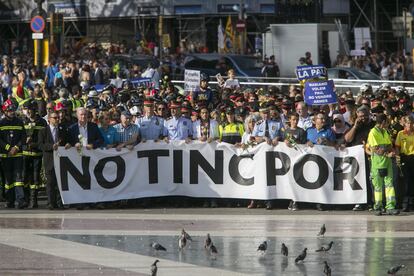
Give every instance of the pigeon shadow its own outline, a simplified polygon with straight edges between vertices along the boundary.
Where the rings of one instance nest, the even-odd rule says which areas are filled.
[[[298,269],[299,269],[302,274],[302,275],[307,276],[307,270],[305,264],[301,262],[302,263],[297,263],[295,264]]]
[[[284,272],[288,266],[288,257],[285,256],[282,258],[281,265],[282,272]]]

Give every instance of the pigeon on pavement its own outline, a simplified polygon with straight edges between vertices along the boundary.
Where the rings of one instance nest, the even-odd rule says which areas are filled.
[[[318,232],[318,236],[324,236],[324,235],[326,231],[326,228],[324,223],[321,228],[319,234]]]
[[[155,249],[157,251],[167,251],[165,247],[164,247],[160,244],[157,242],[153,242],[151,245],[151,247]]]
[[[328,261],[324,261],[324,267],[323,272],[325,276],[331,276],[331,269],[327,262]]]
[[[158,258],[151,266],[151,276],[156,276],[157,274],[157,269],[158,271],[157,263],[159,262]]]
[[[192,239],[190,235],[183,229],[182,230],[182,235],[185,236],[186,240],[191,241],[192,241]]]
[[[218,253],[217,249],[213,243],[211,243],[210,248],[210,253],[213,259],[216,259],[216,257]]]
[[[288,250],[287,246],[283,243],[282,242],[281,254],[285,256],[288,256]]]
[[[212,243],[212,241],[210,237],[210,234],[207,234],[207,236],[205,240],[204,247],[207,249],[209,249]]]
[[[399,270],[406,267],[404,266],[406,265],[398,265],[393,267],[392,267],[387,271],[388,275],[396,275]]]
[[[267,241],[264,241],[264,242],[260,244],[257,250],[258,251],[259,251],[263,254],[266,252],[267,248]]]
[[[298,263],[300,261],[304,261],[305,257],[306,259],[307,252],[307,248],[304,248],[304,249],[300,255],[295,259],[295,263]]]
[[[327,247],[322,246],[322,247],[316,250],[316,252],[326,252],[330,250],[334,242],[332,240],[328,245]]]
[[[184,234],[182,234],[179,239],[178,242],[179,249],[181,250],[185,248],[187,244],[187,240]]]

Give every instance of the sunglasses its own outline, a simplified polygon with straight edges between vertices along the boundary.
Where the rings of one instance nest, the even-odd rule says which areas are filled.
[[[58,117],[56,116],[52,116],[54,117],[48,117],[51,119],[58,119]]]
[[[156,110],[165,110],[165,108],[159,108]]]

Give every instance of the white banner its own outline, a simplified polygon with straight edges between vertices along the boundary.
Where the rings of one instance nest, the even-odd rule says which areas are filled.
[[[73,148],[66,150],[60,147],[55,153],[54,163],[60,191],[64,204],[109,201],[146,197],[171,196],[171,195],[216,198],[275,199],[292,199],[296,201],[335,204],[354,204],[366,202],[366,194],[365,161],[363,148],[359,146],[348,148],[340,152],[333,148],[322,146],[289,148],[282,143],[275,147],[263,143],[253,148],[243,150],[226,143],[210,143],[194,142],[187,144],[183,141],[174,141],[170,143],[148,141],[138,144],[132,152],[124,148],[120,153],[113,149],[107,150],[88,150],[84,149],[80,152]]]
[[[190,70],[186,69],[184,73],[184,91],[189,92],[193,91],[197,91],[199,89],[200,81],[200,71],[196,70]]]

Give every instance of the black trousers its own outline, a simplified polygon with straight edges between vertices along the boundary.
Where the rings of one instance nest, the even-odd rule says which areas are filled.
[[[32,190],[37,190],[40,188],[41,182],[41,178],[40,174],[42,166],[42,156],[24,156],[24,179],[25,187],[29,187],[31,191]]]
[[[60,198],[55,171],[54,169],[50,170],[45,170],[46,182],[46,190],[48,199],[48,203],[50,206],[57,207],[57,204],[60,203]]]
[[[414,197],[414,184],[412,183],[414,178],[414,155],[401,155],[402,172],[403,172],[404,187],[403,196],[406,197]]]
[[[9,204],[13,204],[15,202],[20,203],[24,202],[24,193],[23,170],[23,159],[22,155],[17,157],[7,157],[2,159],[3,171],[5,179],[4,180],[4,185],[5,189],[6,199]]]

